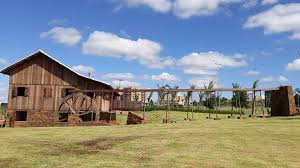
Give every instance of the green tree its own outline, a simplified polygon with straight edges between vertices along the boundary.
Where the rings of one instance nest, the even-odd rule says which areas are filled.
[[[236,90],[238,91],[234,91],[234,96],[233,94],[232,100],[231,102],[233,107],[238,108],[240,108],[242,110],[243,108],[247,108],[249,107],[247,99],[247,92],[245,91]],[[236,89],[241,89],[241,86],[237,83],[232,83],[233,88]]]
[[[205,92],[198,92],[199,102],[199,106],[201,107],[203,106],[202,102],[203,104],[203,99],[205,94],[203,93]]]
[[[203,103],[205,107],[209,108],[210,109],[214,109],[215,107],[216,102],[215,101],[215,95],[211,93],[213,93],[213,91],[211,91],[214,87],[214,82],[212,81],[207,85],[209,86],[204,85],[204,87],[206,91],[204,93],[205,99]]]

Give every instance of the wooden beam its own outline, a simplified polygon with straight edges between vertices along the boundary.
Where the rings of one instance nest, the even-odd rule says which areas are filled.
[[[274,88],[234,88],[225,88],[207,89],[119,89],[109,90],[105,89],[101,90],[75,90],[70,92],[79,93],[95,93],[99,92],[106,93],[111,93],[116,92],[114,93],[123,92],[225,92],[244,91],[248,91],[246,92],[255,91],[270,91],[279,90],[279,88],[278,87]]]

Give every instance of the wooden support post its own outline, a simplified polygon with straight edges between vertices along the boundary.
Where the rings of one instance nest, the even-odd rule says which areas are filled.
[[[194,109],[193,96],[193,92],[191,92],[191,96],[192,108],[192,121],[194,118]]]
[[[264,105],[262,97],[262,91],[260,89],[260,99],[262,108],[263,116],[264,118],[265,116]]]
[[[166,108],[165,111],[166,109],[165,114],[165,119],[164,123],[167,123],[168,119],[168,111],[166,110],[168,110],[166,106]],[[167,98],[168,100],[168,94],[166,94]],[[165,103],[164,102],[164,104],[165,104]]]
[[[189,94],[190,93],[186,92],[187,96],[186,96],[188,100],[186,100],[188,109],[187,110],[186,116],[187,114],[186,119],[189,120],[189,97],[190,99]]]
[[[233,116],[233,111],[234,107],[233,102],[232,102],[235,95],[235,94],[234,90],[232,93],[231,106],[231,114],[230,118],[234,117]]]
[[[145,109],[146,111],[145,106],[146,96],[146,92],[143,92],[143,121],[145,118]]]
[[[216,119],[218,119],[218,110],[219,110],[217,105],[216,112]],[[215,92],[215,104],[217,104],[217,92]]]
[[[209,92],[209,98],[207,102],[207,107],[209,108],[209,106],[211,103],[211,92]],[[211,119],[211,115],[210,108],[209,111],[209,119]]]
[[[110,124],[111,122],[112,115],[113,109],[113,97],[114,93],[112,92],[110,97],[111,99],[110,106],[111,104],[110,113]]]
[[[253,97],[252,104],[252,117],[255,117],[256,115],[256,91],[253,91],[253,94],[252,99]]]
[[[95,101],[96,96],[94,92],[93,94],[93,98],[91,100],[91,107],[93,107],[93,101]],[[93,121],[94,115],[94,111],[92,111],[91,118],[92,123]]]
[[[238,91],[238,98],[239,104],[240,116],[240,120],[242,117],[242,110],[240,98],[240,91]]]

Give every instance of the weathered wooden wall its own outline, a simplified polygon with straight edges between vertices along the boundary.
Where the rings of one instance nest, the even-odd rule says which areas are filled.
[[[9,73],[10,77],[9,84],[8,107],[8,111],[13,117],[16,111],[27,111],[27,121],[31,122],[35,121],[40,122],[52,122],[58,120],[57,110],[64,96],[62,92],[64,89],[69,88],[84,90],[88,90],[109,89],[107,85],[88,79],[84,78],[80,76],[58,63],[47,57],[42,54],[33,58],[29,61],[27,61],[11,69]],[[109,100],[102,99],[101,95],[97,95],[96,102],[99,106],[102,106],[102,111],[108,111],[110,105]],[[26,96],[16,96],[16,87],[26,87]]]

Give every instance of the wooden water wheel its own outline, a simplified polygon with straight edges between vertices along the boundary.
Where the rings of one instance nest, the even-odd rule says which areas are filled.
[[[95,115],[97,110],[97,106],[95,100],[94,100],[90,97],[86,95],[78,93],[74,93],[65,97],[61,102],[58,109],[59,119],[60,122],[67,122],[68,120],[68,115],[72,114],[75,115],[79,115],[79,119],[78,122],[91,121],[92,121],[95,119]]]

